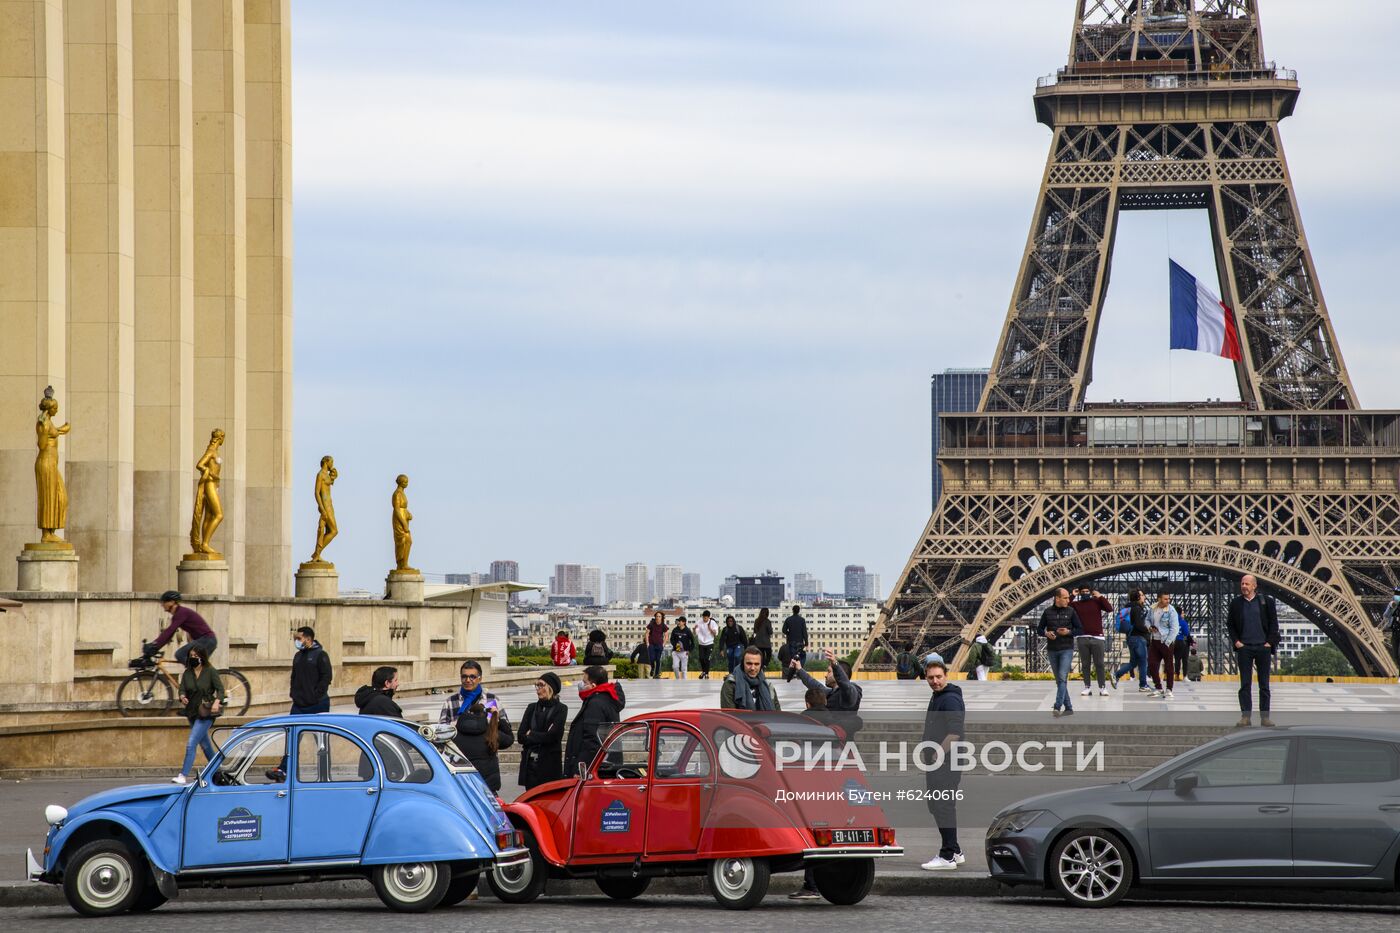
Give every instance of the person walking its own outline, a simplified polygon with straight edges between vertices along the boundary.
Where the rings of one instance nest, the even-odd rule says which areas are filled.
[[[1185,677],[1185,669],[1190,647],[1194,640],[1191,634],[1191,630],[1187,620],[1183,617],[1179,617],[1179,631],[1177,637],[1173,643],[1173,661],[1176,679],[1180,680]]]
[[[753,625],[751,643],[761,649],[762,655],[762,663],[765,669],[772,657],[773,625],[769,616],[769,608],[763,607],[759,611]]]
[[[1105,657],[1106,639],[1103,627],[1103,614],[1113,610],[1112,604],[1098,591],[1086,586],[1080,588],[1072,605],[1081,625],[1083,634],[1076,637],[1075,643],[1078,650],[1081,674],[1084,684],[1081,696],[1092,696],[1090,669],[1091,661],[1100,696],[1108,695],[1105,673]],[[1114,679],[1113,685],[1116,690],[1117,684]]]
[[[721,692],[721,708],[760,711],[780,711],[781,707],[775,692],[764,676],[763,650],[756,645],[752,645],[745,649],[741,662],[723,681]]]
[[[1147,686],[1149,627],[1147,613],[1144,603],[1145,598],[1141,589],[1134,589],[1129,594],[1129,604],[1126,608],[1127,616],[1127,629],[1125,639],[1130,658],[1114,672],[1114,683],[1136,669],[1138,675],[1139,693],[1148,693],[1153,691]]]
[[[355,692],[354,701],[360,714],[381,716],[399,719],[403,718],[402,708],[391,698],[399,686],[396,667],[382,666],[373,671],[370,685],[363,685]]]
[[[216,635],[204,618],[192,609],[181,604],[182,596],[177,590],[167,590],[160,596],[161,607],[171,616],[169,624],[153,641],[143,646],[143,654],[152,656],[168,643],[178,631],[183,631],[187,640],[186,644],[176,650],[174,656],[177,663],[185,664],[187,655],[193,647],[198,646],[205,661],[209,661],[218,644]]]
[[[1070,607],[1070,592],[1064,588],[1059,588],[1055,591],[1052,605],[1044,610],[1037,630],[1046,640],[1047,655],[1055,677],[1056,691],[1053,712],[1055,718],[1074,713],[1067,684],[1073,659],[1075,639],[1082,631],[1079,615]]]
[[[641,639],[628,657],[637,666],[638,678],[650,678],[651,667],[650,660],[650,648],[647,635],[643,634]]]
[[[191,726],[181,770],[171,781],[182,786],[188,783],[187,775],[192,773],[197,748],[203,750],[207,763],[215,756],[215,749],[208,735],[214,719],[220,714],[227,699],[225,688],[217,670],[208,660],[207,656],[199,644],[190,644],[185,654],[184,663],[186,667],[180,682],[180,700],[184,708],[183,713]]]
[[[1392,658],[1400,668],[1400,585],[1393,588],[1392,598],[1383,611],[1382,618],[1385,627],[1389,628],[1391,639],[1390,643]]]
[[[694,647],[694,633],[690,630],[685,615],[679,615],[670,635],[670,644],[672,651],[672,659],[673,675],[676,680],[682,680],[687,679],[689,655]]]
[[[1257,672],[1261,726],[1270,727],[1275,726],[1270,717],[1271,693],[1269,680],[1272,657],[1278,646],[1280,633],[1276,603],[1272,597],[1258,593],[1257,580],[1253,575],[1245,574],[1239,582],[1240,594],[1232,600],[1227,613],[1227,625],[1230,642],[1235,651],[1240,680],[1239,699],[1241,715],[1238,726],[1247,727],[1252,724],[1252,700],[1251,671]]]
[[[604,632],[598,629],[594,629],[589,633],[581,662],[584,666],[601,665],[609,663],[613,659],[613,654],[606,642],[606,636]]]
[[[779,653],[779,662],[783,669],[784,682],[791,681],[794,670],[789,663],[795,659],[800,663],[805,660],[805,649],[808,643],[807,623],[800,613],[800,606],[793,605],[790,616],[784,621],[781,632],[784,638],[784,644]]]
[[[990,670],[995,660],[995,652],[985,635],[979,634],[969,648],[968,657],[965,668],[977,681],[984,681],[988,680]]]
[[[605,738],[610,725],[620,721],[620,714],[626,703],[621,684],[608,679],[607,671],[597,665],[584,670],[584,679],[577,684],[581,704],[578,714],[570,725],[566,743],[564,771],[569,778],[577,776],[580,764],[591,766]]]
[[[910,680],[919,679],[920,663],[913,650],[913,642],[906,641],[901,646],[895,658],[896,678],[900,680]]]
[[[706,609],[702,612],[700,620],[695,627],[694,632],[700,666],[700,679],[710,679],[712,656],[719,627],[712,616],[710,610]]]
[[[290,676],[291,715],[329,713],[330,705],[328,690],[333,678],[332,668],[329,658],[320,643],[316,641],[314,629],[309,626],[303,626],[297,629],[294,638],[295,653],[293,657]]]
[[[952,767],[952,745],[965,735],[965,704],[960,687],[948,680],[946,665],[936,661],[925,666],[925,679],[933,693],[927,708],[922,741],[938,745],[942,751],[940,766],[926,772],[927,807],[940,833],[940,850],[934,857],[921,865],[922,869],[931,871],[954,870],[966,861],[957,837],[957,802],[961,773]],[[1068,659],[1073,651],[1062,648],[1061,652]],[[1070,640],[1068,635],[1057,635],[1055,640]],[[1062,607],[1072,617],[1067,605]],[[1068,604],[1068,593],[1066,592],[1064,602]],[[1064,698],[1068,702],[1067,690]]]
[[[514,744],[514,733],[503,708],[494,694],[484,691],[481,665],[470,659],[462,663],[460,670],[461,688],[444,705],[440,721],[456,723],[455,745],[476,769],[492,792],[499,792],[501,783],[498,752]]]
[[[660,679],[661,673],[661,662],[666,642],[667,627],[665,623],[664,613],[658,610],[654,614],[646,629],[649,660],[652,679]]]
[[[551,663],[556,666],[564,667],[573,665],[576,658],[576,649],[569,636],[568,631],[560,629],[557,633],[554,641],[551,646],[550,653]]]
[[[741,664],[744,651],[747,646],[747,636],[743,628],[739,626],[733,614],[727,614],[719,636],[719,640],[725,655],[725,672],[731,672]]]
[[[561,779],[564,775],[562,753],[568,709],[560,698],[561,682],[557,674],[547,670],[535,682],[536,701],[527,706],[520,722],[517,738],[521,746],[521,754],[518,783],[524,791],[542,784]]]
[[[1173,699],[1174,677],[1173,645],[1180,625],[1179,614],[1171,604],[1171,595],[1164,591],[1159,593],[1157,600],[1148,611],[1149,634],[1148,649],[1148,662],[1156,698]],[[1165,691],[1162,684],[1161,669],[1165,665]]]

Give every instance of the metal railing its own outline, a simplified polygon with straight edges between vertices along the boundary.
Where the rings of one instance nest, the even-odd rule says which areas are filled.
[[[1133,90],[1175,90],[1213,86],[1225,81],[1270,81],[1297,82],[1297,70],[1285,68],[1270,63],[1262,68],[1246,70],[1173,72],[1165,70],[1159,73],[1115,74],[1072,74],[1068,68],[1061,68],[1057,72],[1037,78],[1037,90],[1065,85]]]

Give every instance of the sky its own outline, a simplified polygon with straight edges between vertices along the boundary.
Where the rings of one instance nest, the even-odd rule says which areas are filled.
[[[326,551],[347,587],[381,588],[393,561],[389,502],[397,473],[409,474],[415,566],[430,574],[486,570],[493,559],[519,560],[523,579],[546,583],[555,563],[578,562],[618,573],[628,561],[681,564],[712,594],[729,573],[810,571],[838,592],[846,563],[862,564],[892,588],[930,513],[930,375],[945,368],[990,365],[1024,246],[1051,135],[1032,115],[1034,80],[1065,64],[1073,12],[1071,0],[1005,0],[999,4],[885,0],[499,2],[492,0],[297,0],[293,12],[294,294],[294,557],[309,557],[315,538],[314,476],[323,453],[336,457],[339,537]],[[1299,72],[1303,97],[1282,132],[1297,196],[1341,349],[1364,407],[1397,408],[1395,306],[1383,281],[1400,260],[1393,218],[1400,209],[1400,89],[1392,63],[1400,5],[1331,0],[1324,18],[1306,0],[1265,0],[1265,55]],[[1167,255],[1209,281],[1215,276],[1205,212],[1123,214],[1088,400],[1238,398],[1229,362],[1168,348]]]

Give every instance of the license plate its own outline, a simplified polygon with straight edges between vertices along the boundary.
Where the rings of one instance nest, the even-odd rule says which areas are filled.
[[[874,829],[839,829],[832,832],[833,845],[864,844],[872,844],[874,840]]]

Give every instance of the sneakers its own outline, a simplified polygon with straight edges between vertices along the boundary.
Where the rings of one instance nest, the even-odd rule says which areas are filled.
[[[1067,707],[1063,712],[1062,716],[1069,716],[1074,714],[1074,709]]]
[[[966,855],[961,851],[954,854],[953,861],[960,866],[966,862]]]
[[[1172,689],[1167,689],[1164,693],[1164,699],[1170,700],[1174,698]]]
[[[1161,689],[1153,689],[1152,694],[1154,698],[1164,698],[1165,694],[1165,691]]]
[[[1236,725],[1237,728],[1244,728],[1252,726],[1252,720],[1251,715],[1247,714],[1241,716]]]
[[[1092,689],[1086,685],[1082,690],[1080,695],[1083,697],[1092,695]]]
[[[1151,694],[1155,692],[1151,687],[1141,686],[1138,688],[1138,692],[1141,693]]]
[[[1060,708],[1057,707],[1053,709],[1052,716],[1055,718],[1060,718],[1063,714]]]
[[[1108,690],[1104,687],[1099,687],[1099,696],[1108,696]]]
[[[1274,727],[1275,725],[1274,721],[1267,716],[1261,716],[1260,726],[1268,728],[1269,727]]]
[[[817,891],[811,890],[804,887],[790,894],[788,898],[794,900],[800,900],[819,899],[821,896]]]
[[[186,785],[189,783],[188,779],[184,773],[181,773],[172,778],[171,782],[178,785]]]
[[[955,870],[959,866],[955,856],[954,860],[945,859],[940,856],[937,856],[921,865],[922,870],[930,871]]]

